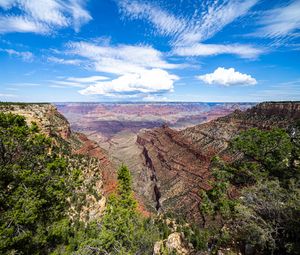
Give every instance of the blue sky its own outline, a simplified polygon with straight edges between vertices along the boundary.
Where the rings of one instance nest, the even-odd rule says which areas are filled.
[[[197,0],[154,0],[150,1],[130,0],[0,0],[0,101],[48,101],[52,102],[83,101],[190,101],[230,102],[281,100],[300,100],[300,0]]]

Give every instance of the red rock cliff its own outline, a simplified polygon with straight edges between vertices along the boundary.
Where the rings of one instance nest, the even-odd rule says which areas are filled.
[[[254,127],[265,129],[276,127],[288,128],[294,122],[300,119],[300,103],[296,102],[290,102],[274,103],[262,103],[244,112],[238,111],[210,122],[185,129],[181,131],[176,131],[164,126],[160,128],[140,132],[137,139],[137,143],[143,147],[143,155],[147,171],[151,171],[153,184],[152,186],[154,195],[149,193],[149,199],[155,198],[156,207],[162,210],[169,210],[177,214],[181,214],[191,219],[196,220],[200,218],[198,209],[200,201],[199,192],[200,188],[209,189],[209,185],[210,173],[209,168],[212,157],[218,154],[225,157],[228,142],[239,133],[244,130]]]

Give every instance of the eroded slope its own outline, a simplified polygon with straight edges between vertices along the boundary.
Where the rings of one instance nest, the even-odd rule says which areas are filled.
[[[199,125],[179,131],[171,129],[166,126],[159,128],[144,131],[139,133],[137,140],[138,144],[143,147],[143,155],[145,164],[152,177],[152,192],[156,198],[157,209],[166,211],[169,210],[177,214],[181,214],[191,219],[200,220],[198,206],[200,201],[199,188],[209,189],[209,185],[210,173],[209,168],[212,156],[219,155],[226,159],[230,159],[233,155],[227,154],[226,149],[230,140],[242,131],[254,127],[268,129],[278,127],[289,129],[290,124],[300,119],[300,103],[284,102],[281,103],[263,103],[245,111],[236,111],[229,115],[204,124]],[[149,199],[153,198],[153,195],[147,198]]]

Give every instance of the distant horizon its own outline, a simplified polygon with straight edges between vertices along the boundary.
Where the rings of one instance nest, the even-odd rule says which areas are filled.
[[[257,102],[251,101],[245,102],[247,101],[63,101],[59,102],[43,101],[0,101],[0,104],[4,103],[5,104],[73,104],[71,103],[78,104],[153,104],[184,103],[189,104],[189,103],[193,104],[194,103],[205,103],[216,104],[220,103],[229,104],[249,104],[270,103],[300,103],[300,100],[281,100],[273,101],[275,100],[271,100],[269,101],[261,101]]]

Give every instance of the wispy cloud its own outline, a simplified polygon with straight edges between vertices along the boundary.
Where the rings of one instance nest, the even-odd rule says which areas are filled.
[[[18,96],[14,94],[0,93],[0,98],[6,99],[9,98],[13,98],[18,97]]]
[[[172,92],[174,88],[173,83],[180,78],[175,75],[169,74],[167,71],[159,69],[153,69],[149,70],[145,70],[139,73],[127,73],[115,78],[110,78],[103,76],[75,77],[62,77],[57,80],[53,80],[47,81],[50,87],[57,88],[83,88],[78,92],[83,95],[99,95],[114,98],[142,98],[155,97],[162,98],[162,95],[167,92]]]
[[[80,83],[92,83],[101,81],[106,80],[110,79],[109,78],[104,76],[91,76],[87,77],[70,77],[66,79],[69,81]]]
[[[133,1],[123,0],[118,2],[120,10],[122,14],[127,16],[132,19],[144,19],[148,21],[154,25],[158,32],[164,35],[174,35],[179,33],[183,31],[187,25],[186,21],[185,19],[181,19],[163,10],[157,6],[148,3],[137,1]]]
[[[150,46],[139,45],[135,46],[129,45],[118,45],[114,46],[107,44],[97,44],[85,42],[72,42],[67,45],[68,47],[67,53],[73,55],[81,57],[86,59],[90,61],[90,66],[96,71],[114,74],[119,74],[134,73],[142,71],[150,68],[173,69],[181,66],[167,62],[164,58],[163,53],[157,50]]]
[[[208,1],[203,4],[199,4],[194,13],[189,16],[179,13],[176,15],[165,10],[156,5],[135,0],[135,1],[122,0],[118,2],[120,10],[123,15],[132,19],[143,19],[151,23],[155,28],[158,33],[171,37],[171,44],[173,48],[173,54],[181,56],[205,56],[221,54],[234,54],[244,58],[253,58],[263,53],[263,49],[257,49],[250,45],[228,44],[229,45],[219,44],[205,44],[204,41],[211,38],[226,26],[234,21],[238,18],[245,15],[259,0],[235,0],[213,1]]]
[[[82,62],[82,60],[76,59],[67,59],[54,57],[52,56],[53,57],[49,57],[48,56],[47,61],[50,62],[58,64],[71,65],[76,65],[76,66],[81,64]]]
[[[253,85],[257,84],[257,81],[250,75],[241,73],[232,68],[227,69],[222,67],[218,67],[213,73],[197,76],[196,78],[202,81],[207,84],[211,84],[209,85],[216,84],[225,86],[242,85]]]
[[[45,33],[49,32],[49,28],[45,24],[37,22],[33,20],[28,19],[27,17],[9,16],[0,16],[0,34],[14,32],[26,33],[29,32],[41,34],[45,34]]]
[[[223,54],[232,54],[237,55],[243,58],[256,58],[261,54],[266,51],[265,50],[261,48],[255,47],[251,45],[231,44],[232,45],[214,44],[208,44],[196,43],[195,45],[189,46],[177,47],[173,50],[173,54],[181,56],[207,56]]]
[[[62,80],[48,80],[50,81],[46,81],[50,84],[50,87],[61,88],[68,88],[72,87],[79,88],[84,88],[89,85],[78,83],[79,82],[74,82]]]
[[[172,35],[175,42],[175,44],[185,45],[189,44],[193,44],[197,42],[202,42],[214,36],[214,35],[236,19],[246,14],[259,0],[235,0],[213,1],[208,1],[201,5],[200,2],[193,15],[187,16],[182,13],[173,14],[155,5],[136,0],[132,1],[122,0],[118,2],[122,14],[132,19],[144,19],[153,24],[158,32],[164,35]]]
[[[40,34],[45,34],[50,33],[58,29],[71,26],[77,31],[79,31],[80,27],[92,19],[88,11],[84,7],[85,0],[69,0],[65,1],[55,0],[41,0],[37,1],[33,0],[0,0],[0,8],[4,9],[4,14],[0,15],[0,33],[20,32],[24,33],[29,32]],[[11,10],[18,9],[18,14],[16,14]]]
[[[229,0],[227,1],[212,1],[207,5],[206,10],[203,10],[200,14],[193,17],[193,20],[188,21],[188,28],[183,31],[176,40],[176,45],[192,45],[198,42],[202,42],[212,37],[226,26],[234,21],[238,18],[246,14],[259,0]]]
[[[290,36],[294,36],[293,32],[294,32],[300,29],[300,0],[295,0],[282,4],[281,6],[272,10],[266,11],[262,16],[259,22],[259,27],[257,31],[251,35],[262,37],[272,38],[276,38]]]
[[[50,80],[46,82],[50,83],[50,87],[61,88],[67,88],[74,87],[81,88],[85,88],[95,84],[95,83],[100,82],[104,80],[109,80],[110,78],[103,76],[90,76],[86,77],[58,77],[58,79],[56,80]]]
[[[27,51],[22,51],[24,52],[13,50],[15,49],[1,49],[0,47],[0,52],[5,52],[11,56],[14,56],[22,58],[23,60],[29,62],[33,60],[34,56],[31,52]]]

